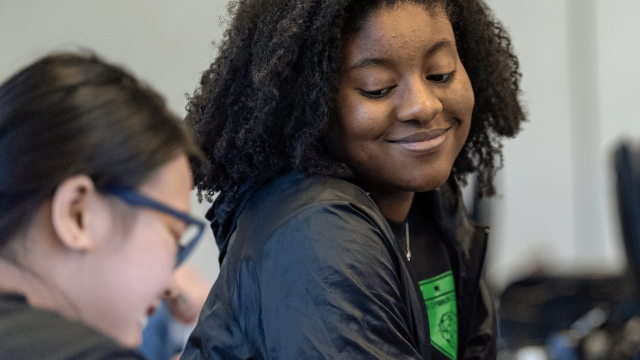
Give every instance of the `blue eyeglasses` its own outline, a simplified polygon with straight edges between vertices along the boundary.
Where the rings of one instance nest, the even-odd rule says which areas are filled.
[[[176,263],[176,267],[180,265],[193,250],[201,237],[205,226],[205,223],[193,217],[188,214],[174,209],[170,207],[145,196],[133,190],[113,186],[106,189],[106,192],[116,196],[128,204],[132,206],[149,208],[172,216],[184,222],[185,224],[185,229],[179,243]]]

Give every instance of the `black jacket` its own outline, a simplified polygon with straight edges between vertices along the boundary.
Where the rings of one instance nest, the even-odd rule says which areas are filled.
[[[221,269],[181,359],[429,359],[431,351],[425,305],[420,290],[387,222],[374,203],[363,190],[348,182],[329,177],[307,176],[293,171],[245,186],[241,201],[232,206],[223,198],[218,198],[208,215],[220,249]],[[466,214],[454,180],[450,180],[440,195],[445,230],[454,256],[452,261],[458,297],[459,353],[470,360],[495,358],[495,322],[490,297],[478,287],[486,245],[486,229],[471,222]]]

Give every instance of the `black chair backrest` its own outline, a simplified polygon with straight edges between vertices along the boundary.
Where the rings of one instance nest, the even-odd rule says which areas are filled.
[[[614,155],[615,169],[617,177],[617,195],[620,223],[629,265],[629,269],[635,279],[636,286],[640,291],[640,153],[636,150],[626,143],[622,143],[616,150]]]

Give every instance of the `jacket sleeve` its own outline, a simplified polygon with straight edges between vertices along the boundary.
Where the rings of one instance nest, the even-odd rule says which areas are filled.
[[[468,338],[467,339],[466,350],[463,359],[468,360],[474,360],[495,359],[497,355],[496,341],[497,327],[495,310],[491,296],[487,287],[484,281],[480,280],[480,287],[475,300],[475,306],[473,314]]]
[[[420,359],[409,328],[407,311],[402,300],[396,265],[393,260],[392,244],[369,217],[349,203],[309,207],[290,219],[273,233],[252,265],[243,266],[243,278],[251,280],[239,284],[239,304],[238,315],[254,351],[259,352],[258,358],[273,359]]]

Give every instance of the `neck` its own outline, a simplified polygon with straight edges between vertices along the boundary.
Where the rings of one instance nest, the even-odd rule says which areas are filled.
[[[387,219],[397,222],[401,222],[405,220],[408,214],[412,204],[415,192],[395,191],[384,191],[372,190],[369,194],[382,213]]]
[[[30,306],[48,309],[60,313],[70,319],[78,319],[80,316],[79,310],[63,290],[53,281],[45,275],[42,275],[43,271],[38,271],[37,266],[32,267],[18,260],[11,258],[0,257],[0,291],[5,292],[14,292],[24,296],[27,300]]]

